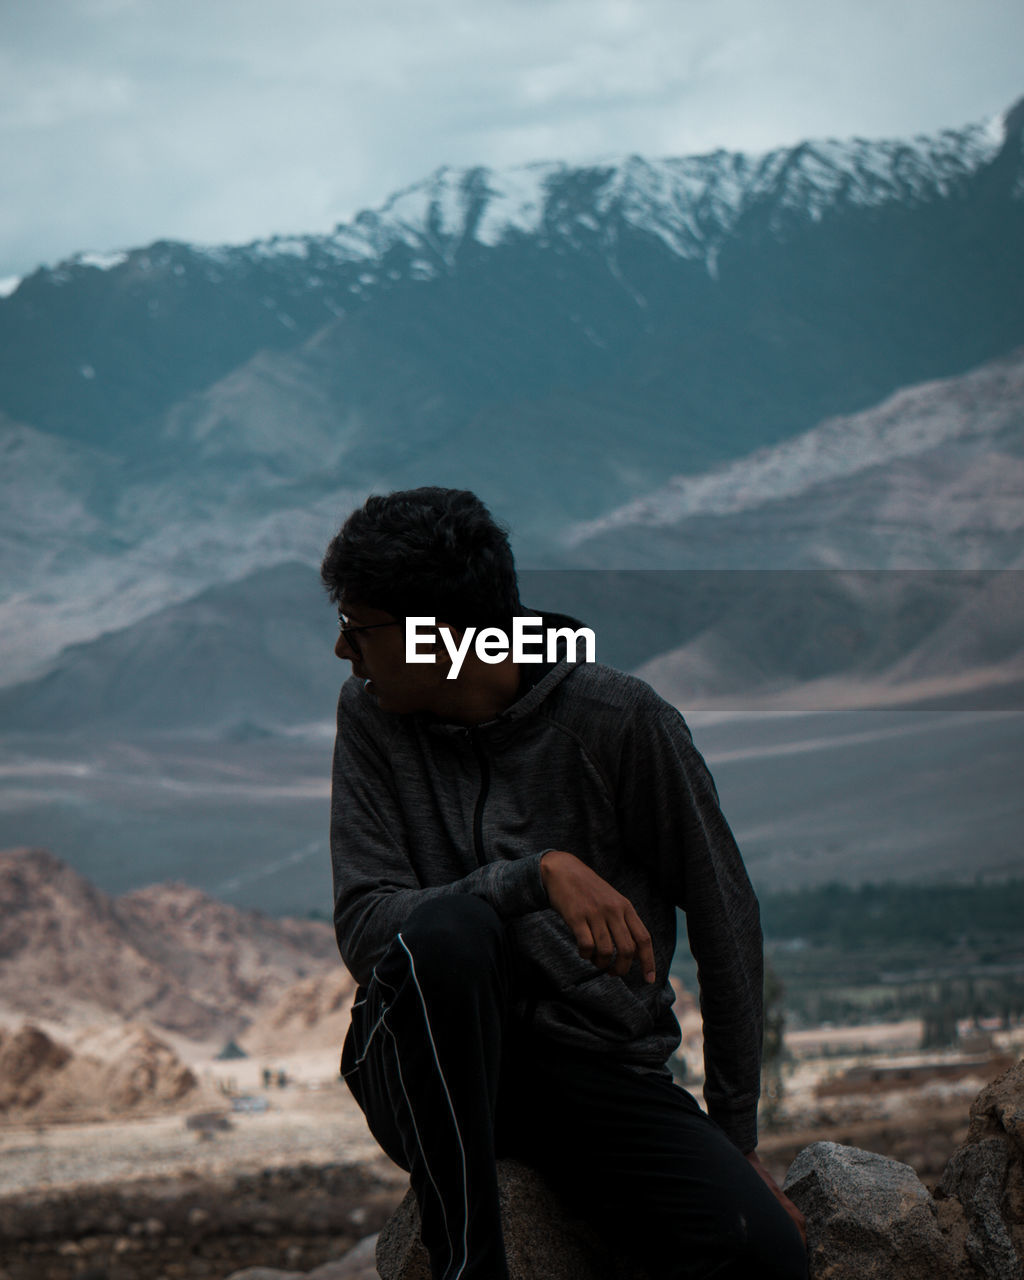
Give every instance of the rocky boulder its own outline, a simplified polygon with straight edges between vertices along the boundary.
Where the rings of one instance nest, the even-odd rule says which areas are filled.
[[[563,1209],[539,1174],[516,1160],[498,1160],[498,1186],[510,1280],[534,1280],[542,1275],[547,1280],[648,1280],[648,1273],[626,1258],[611,1256],[606,1245],[588,1225],[571,1216]],[[419,1239],[419,1213],[411,1190],[381,1231],[376,1252],[377,1269],[381,1280],[431,1280],[428,1257]]]
[[[968,1257],[978,1273],[992,1280],[1024,1280],[1024,1059],[983,1090],[971,1107],[967,1142],[951,1157],[936,1197],[960,1204],[967,1228],[965,1246]]]
[[[890,1158],[831,1142],[817,1142],[805,1148],[789,1168],[783,1189],[805,1215],[812,1277],[848,1280],[951,1280],[958,1275],[955,1245],[942,1233],[935,1203],[911,1167]]]
[[[27,1024],[13,1034],[0,1031],[0,1113],[34,1107],[44,1097],[51,1082],[71,1059],[72,1054],[65,1046],[59,1045],[38,1027]]]
[[[1021,1060],[982,1092],[971,1107],[968,1140],[953,1154],[933,1198],[909,1166],[886,1157],[829,1142],[814,1143],[799,1154],[788,1171],[783,1188],[806,1216],[812,1279],[820,1280],[961,1280],[1024,1280],[1024,1064]]]

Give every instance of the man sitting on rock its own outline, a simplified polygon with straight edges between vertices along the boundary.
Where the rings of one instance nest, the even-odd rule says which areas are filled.
[[[643,1262],[653,1277],[802,1278],[807,1272],[798,1214],[755,1155],[762,1027],[762,946],[757,903],[707,770],[680,715],[641,680],[538,644],[521,662],[482,627],[508,634],[524,614],[508,539],[473,493],[427,487],[372,498],[351,514],[327,550],[321,574],[341,619],[335,654],[353,665],[340,696],[334,760],[331,835],[337,936],[344,961],[360,983],[342,1059],[343,1074],[384,1151],[410,1173],[434,1277],[494,1280],[507,1275],[497,1196],[495,1156],[516,1156],[540,1171],[571,1208],[595,1221],[612,1244]],[[676,906],[683,908],[700,978],[708,1114],[674,1081],[665,1063],[680,1039],[668,977],[676,942]],[[578,629],[574,620],[549,614],[537,627]],[[406,619],[415,620],[416,650],[407,649]]]

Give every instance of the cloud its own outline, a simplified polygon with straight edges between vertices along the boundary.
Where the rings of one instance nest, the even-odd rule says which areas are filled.
[[[943,0],[771,0],[374,0],[69,0],[51,0],[43,6],[6,5],[0,15],[0,141],[5,159],[0,181],[0,276],[86,248],[123,247],[165,237],[236,242],[280,231],[325,230],[444,163],[505,165],[549,157],[574,161],[632,153],[681,154],[725,147],[760,150],[809,136],[889,136],[964,123],[1007,106],[1023,91],[1016,52],[1024,39],[1024,14],[1016,0],[980,0],[972,7]]]

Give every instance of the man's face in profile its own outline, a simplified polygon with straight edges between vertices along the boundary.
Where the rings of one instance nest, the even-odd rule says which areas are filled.
[[[335,647],[336,657],[351,662],[353,676],[364,681],[366,691],[375,697],[381,710],[392,713],[436,712],[443,696],[446,667],[439,663],[408,663],[406,659],[404,622],[385,611],[345,600],[339,609],[340,632]]]

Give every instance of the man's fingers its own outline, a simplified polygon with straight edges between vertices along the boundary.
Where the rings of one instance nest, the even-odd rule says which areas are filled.
[[[608,969],[615,962],[616,944],[606,922],[602,918],[591,922],[590,926],[594,941],[594,951],[590,958],[599,969]]]
[[[547,850],[540,860],[541,876],[550,904],[570,928],[575,938],[579,955],[599,968],[625,978],[634,963],[639,961],[645,982],[656,982],[656,965],[650,935],[630,902],[576,856],[564,850]]]
[[[625,976],[631,967],[637,950],[635,941],[625,919],[616,919],[609,922],[615,947],[617,953],[612,972],[621,977]]]
[[[586,960],[592,960],[595,952],[595,945],[591,929],[588,923],[584,920],[571,925],[576,941],[579,955]]]
[[[635,961],[639,961],[645,981],[652,982],[656,980],[656,967],[650,934],[631,905],[627,904],[625,911],[589,919],[586,926],[586,948],[581,943],[581,933],[576,931],[577,940],[581,956],[592,961],[597,968],[625,977]]]
[[[651,936],[631,904],[626,914],[626,921],[636,945],[636,952],[644,978],[648,982],[654,982],[656,978],[656,965]]]

